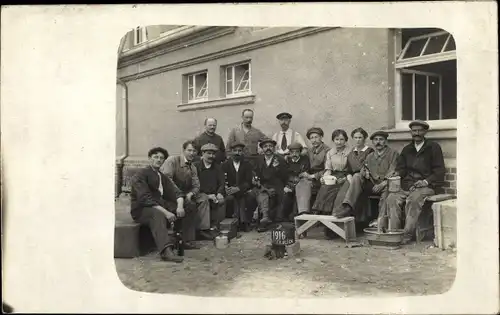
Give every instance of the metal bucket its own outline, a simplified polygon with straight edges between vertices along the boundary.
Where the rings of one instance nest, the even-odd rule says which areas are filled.
[[[399,176],[394,176],[396,177],[392,177],[388,178],[388,191],[391,192],[399,192],[401,189],[401,177]]]

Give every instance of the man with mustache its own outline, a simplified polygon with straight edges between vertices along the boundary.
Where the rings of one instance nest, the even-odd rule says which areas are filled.
[[[286,158],[287,164],[288,181],[284,189],[283,209],[285,217],[288,221],[293,222],[293,217],[297,214],[292,211],[295,201],[297,204],[297,211],[299,215],[305,213],[309,212],[312,187],[311,181],[310,180],[311,176],[308,172],[310,171],[310,163],[308,155],[301,155],[303,147],[298,141],[288,146],[289,154]]]
[[[183,151],[181,155],[168,157],[162,167],[161,172],[165,174],[184,194],[184,199],[186,211],[186,215],[182,223],[183,233],[189,241],[195,240],[197,235],[199,239],[213,239],[213,234],[210,229],[210,204],[206,195],[200,193],[200,184],[196,168],[193,164],[194,158],[197,154],[196,146],[194,141],[190,140],[183,143],[182,147]],[[185,248],[198,248],[192,243],[185,243]]]
[[[349,215],[356,208],[356,204],[366,200],[359,200],[362,195],[365,199],[371,194],[380,194],[379,209],[379,214],[382,216],[386,198],[388,193],[387,188],[387,177],[393,173],[394,171],[399,153],[391,148],[387,146],[388,133],[384,131],[378,131],[370,135],[375,151],[370,153],[366,158],[365,162],[359,173],[355,173],[352,177],[351,182],[342,203],[341,209],[337,212],[336,216],[341,218]]]
[[[240,142],[245,144],[244,151],[245,156],[253,166],[260,152],[259,147],[259,140],[265,137],[265,134],[260,130],[252,126],[254,115],[254,111],[251,109],[244,109],[242,112],[242,123],[238,126],[230,131],[228,137],[226,150],[230,153],[230,149],[235,142]]]
[[[211,143],[207,143],[201,147],[202,156],[200,161],[195,162],[194,164],[197,170],[198,177],[200,182],[200,195],[207,198],[210,202],[210,218],[211,230],[215,233],[220,227],[220,222],[225,218],[225,205],[224,201],[225,187],[224,173],[220,165],[215,162],[217,152],[219,152],[219,148],[215,145]]]
[[[226,158],[226,150],[223,139],[220,135],[216,133],[217,125],[217,120],[214,118],[206,118],[204,123],[205,131],[201,134],[194,140],[195,144],[198,149],[206,144],[211,143],[217,146],[219,149],[216,153],[215,157],[214,162],[218,164],[222,163]],[[200,158],[202,154],[200,149],[199,154]]]
[[[389,214],[390,222],[390,229],[399,229],[403,220],[405,221],[404,230],[404,239],[403,243],[407,243],[414,239],[417,222],[426,198],[427,197],[435,194],[435,190],[444,183],[445,168],[443,154],[440,145],[425,138],[425,136],[429,129],[429,125],[424,121],[417,120],[409,124],[413,141],[404,147],[398,159],[394,175],[401,176],[401,191],[389,193],[386,202],[387,210]]]
[[[285,183],[287,180],[287,171],[286,162],[283,157],[275,153],[276,141],[269,138],[264,138],[259,142],[264,154],[259,156],[256,161],[255,173],[257,178],[255,180],[258,209],[262,216],[258,231],[261,232],[267,231],[270,223],[275,222],[281,222],[283,219],[282,203]],[[270,207],[272,203],[274,206]]]
[[[157,147],[152,149],[148,152],[149,166],[138,171],[131,179],[131,215],[134,221],[148,226],[151,231],[162,260],[173,262],[183,262],[183,257],[178,256],[173,252],[174,244],[174,240],[169,236],[168,231],[167,222],[173,223],[178,217],[181,218],[185,215],[183,194],[175,185],[172,181],[159,171],[165,160],[168,156],[168,152],[164,148]],[[184,235],[184,242],[189,241],[185,238],[188,234]]]
[[[281,127],[281,131],[274,134],[272,138],[278,145],[276,152],[277,153],[283,156],[289,155],[288,145],[296,142],[300,143],[303,147],[301,152],[302,156],[307,154],[307,146],[302,136],[297,132],[291,129],[290,126],[292,117],[291,113],[283,112],[277,115],[276,117],[278,120]]]
[[[250,225],[252,218],[252,210],[255,209],[255,196],[251,189],[252,187],[253,171],[251,164],[247,161],[245,159],[243,151],[245,146],[242,142],[234,142],[231,147],[231,156],[222,164],[222,168],[225,175],[226,185],[225,189],[226,193],[226,208],[232,218],[238,218],[239,224],[239,230],[246,232],[250,231]]]

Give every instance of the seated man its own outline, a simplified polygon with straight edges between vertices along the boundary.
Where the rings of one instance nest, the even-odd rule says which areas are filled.
[[[379,209],[379,217],[383,216],[385,201],[388,193],[387,188],[387,177],[393,173],[399,153],[387,146],[388,133],[384,131],[377,131],[371,135],[370,139],[372,140],[375,151],[368,154],[364,164],[359,172],[353,175],[348,189],[342,202],[342,205],[336,216],[340,218],[347,216],[356,209],[357,204],[366,200],[370,194],[380,194]]]
[[[301,155],[303,148],[302,144],[296,142],[288,145],[289,154],[286,158],[287,162],[287,172],[288,180],[284,189],[283,210],[285,217],[289,221],[293,222],[296,214],[293,210],[295,201],[297,202],[297,210],[299,215],[305,213],[309,212],[312,187],[309,171],[310,169],[310,163],[308,155]]]
[[[183,262],[183,257],[178,256],[173,252],[174,240],[168,235],[167,223],[176,221],[176,215],[180,217],[184,217],[184,202],[182,192],[173,184],[171,180],[164,176],[159,170],[168,156],[168,152],[162,148],[153,148],[148,153],[149,163],[150,165],[138,171],[131,179],[131,216],[135,222],[146,225],[150,228],[162,260],[174,262]]]
[[[213,235],[210,229],[210,204],[206,195],[199,193],[200,189],[200,185],[196,167],[192,163],[197,152],[193,141],[186,141],[183,145],[183,153],[179,156],[171,156],[167,158],[161,170],[167,177],[171,179],[174,183],[185,195],[185,203],[186,215],[183,221],[183,235],[187,235],[187,239],[191,241],[196,239],[196,232],[198,229],[198,238],[203,239],[213,239]],[[192,242],[189,246],[195,246]]]
[[[395,171],[393,175],[397,175],[401,177],[401,190],[398,192],[390,192],[387,198],[386,205],[390,222],[390,229],[397,229],[401,228],[401,222],[405,219],[404,232],[404,244],[412,240],[415,234],[416,227],[420,213],[427,197],[435,194],[435,189],[443,184],[445,172],[444,159],[440,145],[425,138],[429,125],[423,121],[414,121],[409,124],[413,141],[404,147],[398,159]]]
[[[216,155],[219,150],[217,146],[211,143],[207,143],[201,147],[202,156],[200,161],[195,162],[194,164],[197,170],[198,177],[200,182],[200,195],[205,195],[210,202],[210,222],[212,229],[214,232],[220,228],[220,222],[225,218],[225,205],[224,201],[225,187],[224,174],[220,165],[215,162]]]
[[[245,160],[243,148],[246,146],[240,142],[234,142],[231,146],[231,156],[222,165],[223,172],[225,173],[226,187],[226,208],[232,210],[231,216],[239,219],[239,229],[246,232],[250,231],[250,225],[252,218],[252,213],[255,196],[251,190],[252,186],[253,170],[251,164]]]
[[[285,183],[287,179],[287,172],[286,161],[279,155],[275,154],[276,141],[268,138],[262,138],[259,144],[262,149],[264,154],[259,156],[256,160],[256,165],[255,170],[256,178],[254,182],[256,186],[256,191],[258,207],[259,211],[262,215],[260,222],[259,232],[267,231],[269,224],[273,222],[280,222],[283,220],[282,203]],[[275,207],[270,207],[272,203]]]

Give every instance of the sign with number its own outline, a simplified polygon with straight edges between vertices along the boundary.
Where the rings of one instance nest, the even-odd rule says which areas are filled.
[[[272,244],[279,245],[290,245],[294,243],[295,241],[294,229],[284,229],[280,227],[278,227],[278,228],[271,231],[271,240]]]

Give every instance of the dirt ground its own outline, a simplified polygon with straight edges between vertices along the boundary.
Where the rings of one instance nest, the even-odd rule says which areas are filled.
[[[134,259],[115,259],[118,275],[124,285],[131,289],[140,291],[217,297],[226,296],[253,297],[286,297],[294,298],[319,296],[338,297],[366,295],[381,296],[440,294],[449,290],[455,278],[456,270],[456,252],[449,250],[445,251],[432,247],[432,243],[411,244],[396,250],[375,249],[366,244],[362,247],[346,248],[345,242],[340,239],[330,240],[325,239],[322,228],[318,227],[309,231],[307,238],[300,240],[301,251],[298,257],[276,260],[269,260],[263,257],[265,244],[269,244],[270,236],[266,233],[260,234],[256,232],[243,233],[241,238],[232,240],[228,248],[221,250],[215,248],[213,242],[198,242],[202,249],[186,251],[185,260],[182,264],[163,262],[154,254]],[[361,241],[364,242],[363,236],[359,235]]]

